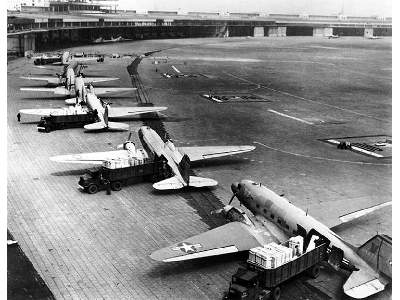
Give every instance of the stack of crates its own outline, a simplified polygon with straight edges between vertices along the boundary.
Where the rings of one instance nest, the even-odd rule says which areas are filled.
[[[145,160],[146,159],[139,160],[135,158],[131,157],[126,159],[124,158],[107,160],[103,162],[103,167],[110,169],[114,169],[125,168],[144,164]]]
[[[250,249],[249,254],[248,262],[259,266],[265,269],[273,269],[278,267],[292,260],[293,256],[292,255],[292,250],[289,248],[282,245],[279,245],[275,243],[270,243],[262,247],[258,247]]]

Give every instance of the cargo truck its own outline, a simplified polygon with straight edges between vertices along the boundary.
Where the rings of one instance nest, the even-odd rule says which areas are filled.
[[[268,299],[278,300],[281,295],[280,284],[305,271],[313,278],[318,277],[320,271],[319,264],[327,258],[327,243],[323,243],[308,251],[275,268],[266,268],[249,260],[239,268],[232,278],[228,292],[224,294],[224,299],[234,300],[239,299],[255,300]]]
[[[109,188],[114,191],[118,191],[122,189],[122,186],[145,181],[155,182],[170,177],[171,173],[170,167],[169,167],[165,158],[156,158],[154,159],[133,160],[129,165],[123,164],[120,166],[116,165],[112,165],[112,161],[105,162],[102,167],[92,171],[88,170],[83,176],[81,176],[78,184],[81,189],[90,194],[94,194],[101,190]]]
[[[84,125],[94,123],[97,121],[97,111],[89,111],[86,113],[81,114],[61,115],[53,115],[41,117],[39,124],[37,125],[38,131],[48,133],[54,130],[69,128],[83,127]]]

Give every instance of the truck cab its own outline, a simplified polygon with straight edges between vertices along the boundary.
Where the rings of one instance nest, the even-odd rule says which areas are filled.
[[[232,275],[232,280],[228,291],[224,298],[225,299],[237,300],[246,299],[268,299],[270,292],[269,290],[265,290],[260,287],[259,280],[259,273],[243,268],[239,268],[236,274]]]

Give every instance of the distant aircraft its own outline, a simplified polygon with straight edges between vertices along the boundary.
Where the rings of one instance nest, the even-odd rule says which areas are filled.
[[[82,89],[83,93],[83,97],[86,108],[83,108],[79,102],[79,98],[75,98],[77,102],[73,108],[58,108],[36,109],[23,109],[18,112],[25,114],[44,116],[57,115],[67,115],[86,114],[90,111],[95,111],[97,114],[98,122],[85,125],[84,127],[87,131],[112,130],[129,130],[129,125],[124,123],[109,121],[109,118],[114,118],[130,116],[147,113],[162,111],[168,108],[164,107],[153,107],[149,106],[145,107],[111,107],[109,103],[105,103],[97,97],[93,90],[89,91],[87,91],[85,87]]]
[[[73,61],[64,67],[64,71],[60,74],[56,74],[57,77],[51,76],[21,76],[20,78],[22,79],[40,81],[45,81],[49,84],[63,86],[61,85],[68,86],[75,81],[75,77],[81,76],[84,84],[92,83],[105,82],[112,81],[120,79],[116,77],[87,77],[83,75],[81,71],[85,66],[75,61]]]
[[[45,65],[49,64],[54,65],[66,65],[73,61],[80,63],[102,62],[104,61],[104,57],[102,56],[90,56],[76,57],[72,56],[70,52],[69,51],[65,51],[60,55],[51,56],[45,55],[40,56],[42,57],[36,58],[34,60],[34,64],[37,65]]]
[[[147,157],[164,157],[174,176],[154,184],[153,187],[158,190],[180,189],[187,186],[198,187],[214,186],[218,184],[215,180],[207,178],[193,176],[189,176],[190,162],[242,153],[254,150],[255,146],[217,146],[195,147],[175,147],[171,140],[164,143],[160,137],[154,130],[146,126],[142,126],[139,130],[138,134]],[[131,157],[135,157],[137,151],[134,145],[129,139],[124,144],[119,146],[122,150],[103,152],[56,156],[51,158],[51,160],[59,162],[99,164],[106,160],[115,159],[125,159]]]
[[[81,97],[83,88],[85,87],[85,82],[89,81],[81,76],[76,77],[70,70],[68,76],[66,79],[64,86],[60,86],[53,88],[46,87],[42,88],[20,88],[21,91],[40,92],[46,92],[53,93],[56,95],[74,97]],[[124,92],[133,91],[137,88],[131,88],[109,87],[95,87],[95,93],[100,96],[112,93],[120,93]],[[73,104],[77,101],[73,98],[66,101],[69,104]],[[107,80],[114,80],[117,78],[104,78]]]
[[[195,74],[186,74],[181,72],[178,68],[173,65],[171,67],[174,71],[176,73],[170,73],[168,72],[162,73],[162,76],[166,78],[170,78],[174,77],[178,78],[183,77],[196,77],[199,75]]]
[[[331,34],[326,36],[328,39],[336,39],[341,37],[338,35]]]
[[[377,39],[381,39],[381,37],[370,35],[371,36],[366,36],[367,39],[372,39],[373,40]]]
[[[93,40],[93,43],[111,43],[127,41],[131,41],[133,39],[126,39],[121,36],[120,36],[116,38],[111,37],[111,39],[107,40],[102,37],[96,38],[98,39]]]
[[[241,182],[232,184],[233,195],[228,205],[214,213],[221,213],[232,222],[154,252],[149,256],[154,260],[166,262],[172,262],[219,255],[244,251],[273,242],[281,243],[287,241],[289,237],[299,235],[304,236],[306,246],[313,234],[329,243],[329,255],[328,262],[336,269],[342,268],[353,272],[343,286],[345,294],[351,297],[360,299],[382,291],[390,279],[384,275],[380,275],[377,269],[377,262],[373,267],[366,262],[371,258],[371,254],[360,251],[351,246],[329,228],[312,217],[308,213],[293,205],[285,198],[276,194],[272,191],[258,183],[248,180],[242,180]],[[329,219],[331,228],[342,223],[356,219],[378,209],[391,204],[391,202],[387,202],[365,209],[339,216],[332,211],[324,216],[324,220]],[[247,208],[255,215],[251,218],[241,210],[230,205],[235,196]],[[380,263],[391,270],[391,258],[385,258],[389,260]]]

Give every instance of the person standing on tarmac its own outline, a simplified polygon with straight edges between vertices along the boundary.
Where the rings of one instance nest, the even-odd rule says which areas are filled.
[[[22,121],[21,120],[21,116],[20,112],[18,112],[17,117],[18,122]]]

